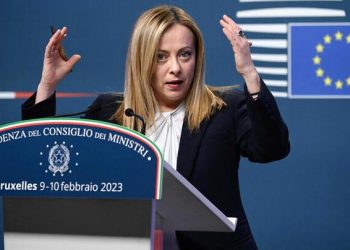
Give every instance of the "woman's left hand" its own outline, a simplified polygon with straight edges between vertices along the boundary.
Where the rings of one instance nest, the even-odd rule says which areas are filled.
[[[260,79],[252,60],[250,51],[250,47],[252,43],[248,41],[241,28],[231,18],[226,15],[219,21],[223,29],[223,32],[229,41],[233,49],[237,72],[243,77],[247,85],[249,93],[255,93],[260,91]]]

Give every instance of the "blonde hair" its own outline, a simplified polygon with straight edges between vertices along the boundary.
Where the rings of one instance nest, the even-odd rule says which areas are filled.
[[[122,125],[132,129],[136,129],[140,131],[142,125],[136,122],[132,117],[128,117],[124,115],[125,108],[132,108],[134,112],[142,116],[148,126],[152,126],[158,107],[158,102],[151,86],[152,77],[159,45],[162,35],[174,24],[181,24],[188,28],[193,34],[196,53],[196,59],[194,77],[185,102],[188,126],[191,131],[198,129],[202,121],[209,118],[212,113],[217,109],[221,109],[225,104],[222,99],[215,95],[208,86],[204,84],[204,68],[205,62],[203,37],[198,27],[194,21],[185,11],[180,8],[173,6],[162,5],[151,9],[143,13],[136,22],[132,36],[129,45],[126,64],[125,78],[124,101],[113,117]]]

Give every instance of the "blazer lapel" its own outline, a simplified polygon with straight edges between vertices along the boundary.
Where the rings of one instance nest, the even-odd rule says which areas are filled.
[[[177,163],[177,171],[183,175],[186,179],[190,179],[192,172],[198,153],[203,137],[209,123],[209,119],[202,122],[199,129],[191,132],[188,127],[187,118],[185,116],[181,135],[179,149]]]

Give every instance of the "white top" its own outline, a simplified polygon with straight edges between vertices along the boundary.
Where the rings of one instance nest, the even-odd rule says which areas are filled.
[[[177,169],[177,159],[182,128],[185,115],[185,104],[181,103],[175,110],[168,112],[157,112],[154,125],[146,131],[146,136],[154,142],[159,148],[163,154],[164,160],[168,162],[173,168]]]

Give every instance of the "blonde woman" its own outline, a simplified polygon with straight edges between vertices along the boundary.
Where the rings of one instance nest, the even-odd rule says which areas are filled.
[[[195,232],[176,232],[179,249],[258,249],[250,230],[240,197],[238,177],[238,168],[241,155],[252,161],[264,163],[284,158],[289,152],[288,130],[281,117],[274,99],[259,76],[253,64],[250,53],[250,43],[238,25],[229,17],[224,15],[220,22],[223,31],[233,49],[237,72],[241,75],[245,83],[243,92],[232,90],[221,91],[208,87],[204,82],[204,50],[202,34],[192,18],[183,10],[174,6],[158,6],[143,13],[137,21],[130,41],[126,66],[124,98],[119,106],[114,103],[118,97],[112,94],[99,95],[93,106],[99,108],[87,113],[85,117],[112,122],[140,131],[143,123],[125,115],[125,110],[130,108],[145,119],[147,136],[157,144],[162,151],[165,159],[186,178],[228,217],[238,217],[237,231],[233,233]],[[69,59],[64,60],[59,53],[62,40],[66,37],[68,29],[64,27],[53,35],[46,47],[42,77],[36,93],[22,106],[23,119],[53,115],[55,111],[55,90],[57,85],[80,59],[80,55],[74,55]]]

